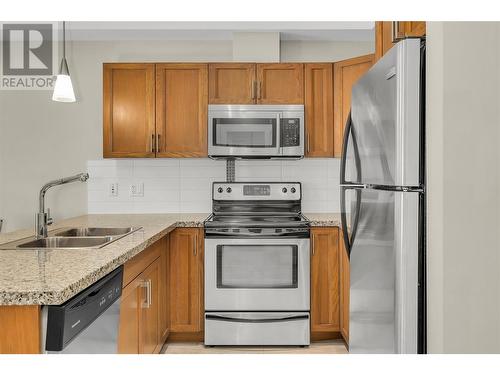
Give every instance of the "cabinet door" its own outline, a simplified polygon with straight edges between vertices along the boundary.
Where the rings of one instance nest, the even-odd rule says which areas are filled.
[[[349,339],[349,317],[350,279],[350,269],[349,260],[344,244],[342,231],[339,231],[339,247],[340,269],[340,304],[341,308],[340,313],[340,318],[341,334],[348,345]]]
[[[160,343],[164,343],[169,335],[169,299],[169,279],[168,275],[169,263],[169,236],[167,235],[162,241],[161,247],[162,245],[160,260],[160,311],[159,327],[160,337]]]
[[[326,63],[324,64],[305,64],[305,95],[306,139],[306,157],[333,157],[333,72],[333,64]]]
[[[352,87],[363,74],[373,65],[375,55],[371,54],[334,63],[334,157],[341,157],[344,129],[350,109],[351,103],[351,95]]]
[[[160,301],[159,285],[160,277],[160,260],[159,258],[148,266],[140,276],[143,288],[141,288],[142,294],[140,329],[140,352],[148,354],[158,352],[162,347],[158,348],[160,341],[159,323]]]
[[[209,64],[209,104],[254,104],[256,97],[257,84],[255,75],[256,65],[252,63],[218,63],[214,64]]]
[[[118,352],[122,354],[136,354],[140,353],[139,345],[140,319],[140,312],[142,300],[142,285],[141,280],[138,278],[128,284],[122,291],[120,310],[119,332],[118,341]]]
[[[340,330],[340,315],[339,266],[338,235],[339,231],[337,227],[331,227],[329,228],[313,228],[311,232],[311,246],[312,250],[311,259],[311,332],[336,332]]]
[[[396,36],[400,38],[402,37],[417,36],[424,36],[426,33],[426,21],[401,21],[397,22],[387,21],[378,21],[375,25],[375,62],[379,59],[394,45],[393,40],[393,27],[397,28]]]
[[[208,89],[208,69],[207,64],[156,64],[156,131],[157,135],[156,144],[157,157],[202,157],[207,156],[207,129]]]
[[[170,287],[170,324],[172,332],[200,332],[203,328],[202,322],[203,310],[203,231],[198,228],[179,228],[170,233],[170,263],[169,267]]]
[[[155,101],[154,64],[104,64],[103,77],[103,156],[107,158],[130,157],[154,157],[155,115]]]
[[[257,92],[257,103],[264,104],[304,104],[304,69],[303,64],[291,64],[271,63],[269,64],[257,64],[257,79],[258,83]]]

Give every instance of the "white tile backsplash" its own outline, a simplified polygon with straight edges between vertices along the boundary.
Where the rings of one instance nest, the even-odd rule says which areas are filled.
[[[225,181],[225,161],[205,159],[176,159],[92,160],[87,163],[90,178],[88,182],[88,213],[124,213],[211,212],[211,186],[214,181]],[[340,191],[339,182],[340,159],[329,159],[315,158],[292,161],[266,160],[236,161],[236,181],[288,181],[301,182],[303,189],[303,212],[340,212]],[[144,182],[144,197],[130,197],[130,185]],[[109,184],[118,182],[118,197],[112,197],[109,193]]]

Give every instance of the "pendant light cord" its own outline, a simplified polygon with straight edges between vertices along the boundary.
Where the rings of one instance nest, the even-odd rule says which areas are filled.
[[[63,21],[63,57],[65,60],[65,21]]]

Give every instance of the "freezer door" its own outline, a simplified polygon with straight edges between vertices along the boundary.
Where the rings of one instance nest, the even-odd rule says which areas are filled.
[[[420,135],[420,39],[408,39],[398,43],[363,76],[353,87],[352,94],[351,114],[352,118],[352,130],[347,136],[355,135],[359,157],[361,181],[353,181],[357,183],[392,186],[419,186],[422,182],[419,168],[421,160],[420,150],[421,146]]]
[[[355,211],[359,203],[357,227],[348,229],[357,233],[350,247],[350,328],[349,349],[351,353],[417,353],[418,311],[418,278],[419,220],[419,193],[368,189],[346,189],[342,192],[348,196],[346,200],[351,202],[351,211]]]

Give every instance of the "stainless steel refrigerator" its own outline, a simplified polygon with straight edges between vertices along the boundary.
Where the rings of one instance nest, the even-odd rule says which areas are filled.
[[[420,39],[406,39],[398,43],[391,49],[353,86],[350,115],[346,125],[341,163],[341,200],[344,241],[350,264],[350,301],[349,352],[354,353],[426,353],[425,258],[425,163],[424,156],[425,136],[424,132],[425,84],[425,42]]]

